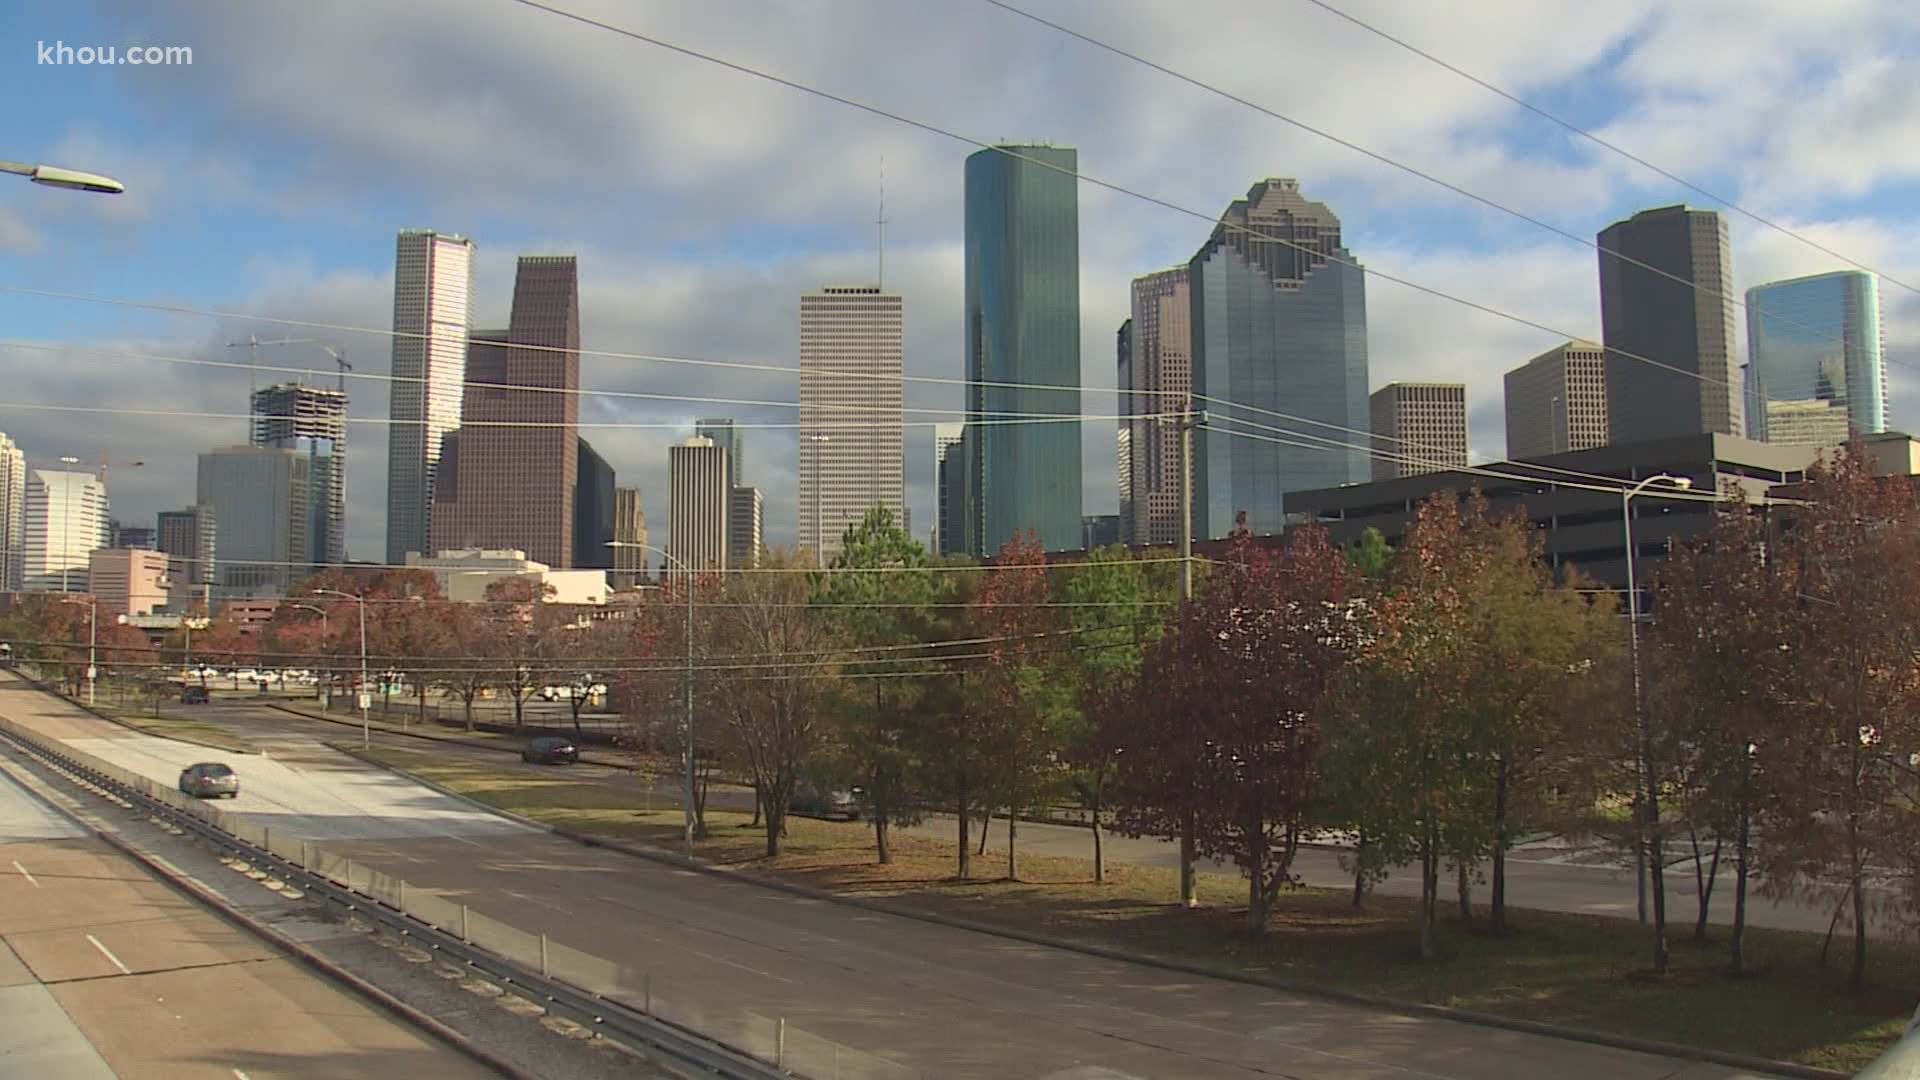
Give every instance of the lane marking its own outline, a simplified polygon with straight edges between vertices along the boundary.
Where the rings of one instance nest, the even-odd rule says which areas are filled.
[[[86,938],[95,948],[120,970],[121,974],[131,975],[130,969],[102,943],[91,934],[86,934]]]
[[[39,888],[38,882],[30,872],[19,862],[16,860],[11,864],[33,887]]]

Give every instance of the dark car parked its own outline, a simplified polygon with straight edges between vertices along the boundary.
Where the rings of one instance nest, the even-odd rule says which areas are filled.
[[[182,691],[182,704],[205,704],[209,702],[209,694],[207,688],[200,686],[188,686]]]
[[[521,754],[522,760],[529,763],[552,764],[573,764],[579,761],[579,752],[574,743],[568,738],[556,736],[542,736],[533,738]]]
[[[848,791],[823,789],[807,782],[796,783],[788,802],[789,811],[797,815],[820,818],[837,818],[853,822],[861,817],[857,796]]]

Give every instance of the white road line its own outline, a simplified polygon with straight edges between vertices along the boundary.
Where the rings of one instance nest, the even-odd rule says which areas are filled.
[[[12,862],[12,866],[35,888],[39,888],[38,882],[34,877],[18,860]]]
[[[128,967],[93,935],[87,933],[86,938],[95,948],[119,969],[122,974],[130,975],[131,971]]]
[[[236,1067],[231,1070],[236,1080],[250,1080],[249,1075]]]

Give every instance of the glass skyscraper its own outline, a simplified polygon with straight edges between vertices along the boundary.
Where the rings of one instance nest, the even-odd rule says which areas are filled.
[[[1285,523],[1284,493],[1368,481],[1368,356],[1363,272],[1342,245],[1339,220],[1325,204],[1304,199],[1294,179],[1272,178],[1255,183],[1245,199],[1234,201],[1188,267],[1191,308],[1192,382],[1194,393],[1219,400],[1195,402],[1213,418],[1194,433],[1194,532],[1201,539],[1227,536],[1243,511],[1254,534],[1280,533]],[[1335,427],[1307,427],[1307,433],[1335,441],[1315,446],[1283,445],[1265,428],[1238,425],[1248,435],[1230,435],[1234,421],[1296,429],[1301,423],[1272,416],[1277,411]],[[1222,401],[1263,410],[1238,409]]]
[[[1080,424],[1073,422],[994,422],[1027,414],[1079,415],[1081,411],[1078,246],[1077,156],[1075,149],[1036,145],[1007,145],[973,153],[965,165],[965,324],[968,380],[968,424],[966,438],[966,551],[989,556],[1017,533],[1033,528],[1046,550],[1076,550],[1081,544],[1082,456]]]
[[[1850,434],[1876,434],[1887,430],[1887,400],[1877,280],[1870,272],[1846,270],[1754,286],[1746,292],[1750,392],[1757,414],[1748,416],[1752,436],[1777,443],[1826,443],[1842,441]]]

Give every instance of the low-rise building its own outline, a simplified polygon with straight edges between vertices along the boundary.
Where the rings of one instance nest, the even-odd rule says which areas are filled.
[[[157,551],[127,548],[94,549],[89,555],[88,579],[103,618],[147,615],[168,603],[171,582],[168,574],[169,556]]]
[[[546,564],[529,559],[524,551],[513,549],[462,549],[442,551],[430,557],[411,552],[407,556],[407,567],[431,571],[437,579],[443,597],[454,602],[477,602],[487,600],[487,589],[496,582],[519,579],[547,589],[544,599],[552,604],[599,605],[606,602],[609,591],[606,570],[553,570]]]

